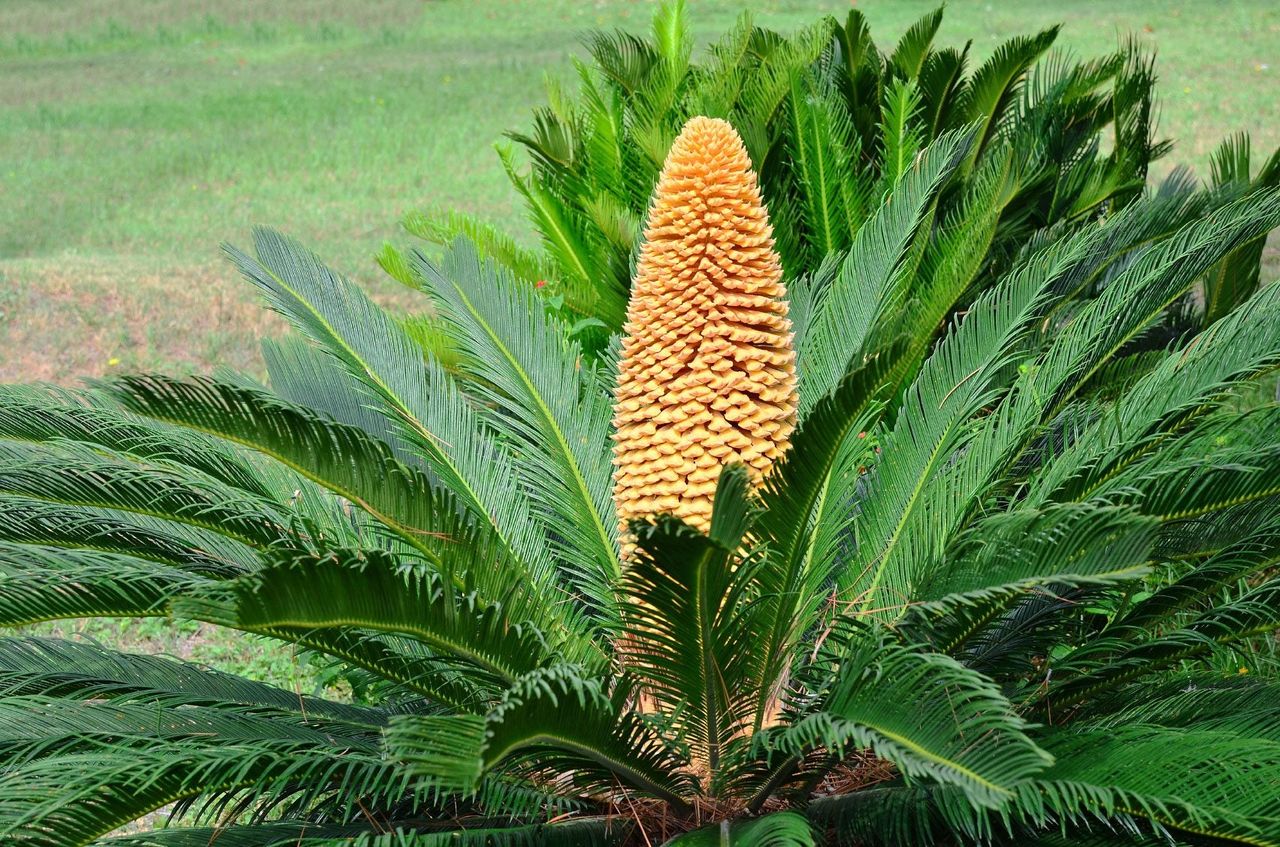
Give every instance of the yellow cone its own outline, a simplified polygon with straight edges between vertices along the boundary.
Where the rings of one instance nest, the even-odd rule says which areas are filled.
[[[671,148],[657,186],[629,303],[615,403],[615,502],[622,529],[632,520],[670,512],[703,531],[709,530],[715,486],[721,467],[734,462],[745,464],[757,486],[788,447],[797,409],[794,353],[779,259],[773,248],[772,232],[748,155],[737,132],[724,120],[696,117],[689,120]]]

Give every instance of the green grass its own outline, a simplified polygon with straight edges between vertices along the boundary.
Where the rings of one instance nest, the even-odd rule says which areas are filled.
[[[222,365],[258,371],[257,337],[280,329],[219,257],[220,241],[245,241],[248,227],[261,222],[291,233],[395,305],[414,307],[412,296],[384,280],[369,258],[385,239],[401,239],[396,222],[404,211],[425,205],[462,209],[528,235],[492,147],[506,128],[526,126],[530,109],[544,99],[543,76],[568,81],[579,32],[596,25],[646,29],[653,6],[624,0],[375,0],[358,4],[329,0],[274,5],[243,0],[7,0],[0,5],[0,380],[54,379],[61,382],[127,369],[203,370]],[[948,7],[942,42],[972,41],[980,58],[1008,36],[1064,21],[1060,45],[1085,55],[1107,51],[1130,31],[1159,48],[1164,131],[1180,143],[1161,170],[1186,162],[1205,174],[1208,153],[1226,133],[1246,128],[1260,151],[1280,144],[1280,6],[1268,0],[1206,3],[1129,1],[1047,4],[1033,0],[955,1]],[[318,684],[314,667],[211,628],[152,621],[44,624],[35,631],[90,637],[137,651],[169,653],[306,691]],[[695,34],[702,42],[721,33],[747,4],[767,26],[791,30],[828,11],[843,14],[849,0],[689,0]],[[931,0],[861,0],[878,40],[886,45],[935,2]]]
[[[52,6],[40,0],[9,0],[0,6],[0,379],[73,379],[118,368],[260,367],[254,339],[275,325],[260,316],[217,252],[220,241],[244,241],[248,226],[262,222],[292,233],[386,298],[413,302],[382,279],[368,257],[385,239],[398,237],[396,221],[406,209],[429,205],[462,209],[526,232],[492,147],[504,128],[525,126],[531,106],[542,100],[544,75],[568,81],[579,32],[594,25],[647,28],[652,5],[618,0],[450,0],[257,4],[247,0],[69,0]],[[1168,161],[1190,163],[1204,173],[1207,153],[1230,130],[1248,129],[1260,149],[1280,144],[1280,100],[1273,94],[1280,69],[1280,6],[1261,0],[1217,3],[1137,2],[1046,4],[1029,1],[951,4],[941,40],[972,40],[978,57],[1012,34],[1065,21],[1059,44],[1082,54],[1100,53],[1130,31],[1159,48],[1164,131],[1181,141]],[[764,24],[787,30],[848,7],[847,0],[775,0],[751,4]],[[865,2],[861,4],[882,44],[895,37],[934,2]],[[691,0],[691,19],[700,41],[723,32],[744,5],[740,0]]]

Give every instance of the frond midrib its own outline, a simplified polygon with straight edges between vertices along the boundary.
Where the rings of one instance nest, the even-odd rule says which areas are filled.
[[[260,625],[260,629],[294,628],[298,629],[340,627],[358,627],[376,631],[405,634],[465,658],[500,677],[505,683],[512,684],[518,679],[518,674],[513,670],[464,644],[444,637],[430,629],[408,626],[390,626],[383,622],[375,620],[364,620],[342,616],[334,616],[303,620],[292,620],[287,617],[273,618],[269,625]],[[246,629],[241,624],[235,624],[233,628]]]
[[[525,736],[509,744],[506,748],[491,755],[486,750],[487,768],[496,765],[512,753],[524,747],[542,744],[562,748],[584,756],[598,763],[636,787],[640,788],[666,801],[678,809],[689,810],[689,805],[683,798],[649,778],[631,766],[595,748],[549,731],[543,731],[532,735]]]

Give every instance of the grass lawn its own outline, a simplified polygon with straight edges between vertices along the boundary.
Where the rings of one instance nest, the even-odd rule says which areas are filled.
[[[624,0],[378,0],[357,4],[328,0],[275,4],[233,0],[7,0],[0,7],[0,380],[57,379],[134,369],[260,368],[255,338],[278,327],[218,256],[220,241],[245,241],[248,226],[263,222],[295,235],[386,299],[412,307],[412,297],[381,278],[369,255],[386,239],[397,239],[397,218],[407,209],[430,204],[463,209],[520,229],[519,215],[492,147],[505,127],[524,127],[547,74],[567,80],[580,31],[597,25],[647,28],[653,6]],[[1064,21],[1061,47],[1093,55],[1130,33],[1158,47],[1163,130],[1181,142],[1160,170],[1185,162],[1207,173],[1207,154],[1224,134],[1248,129],[1258,151],[1280,145],[1280,6],[1268,0],[1204,3],[1125,0],[1048,4],[1032,0],[951,3],[940,42],[971,40],[980,57],[1009,35]],[[697,38],[715,37],[749,4],[765,25],[788,29],[848,8],[850,0],[689,0]],[[934,0],[859,0],[882,46],[894,38]]]

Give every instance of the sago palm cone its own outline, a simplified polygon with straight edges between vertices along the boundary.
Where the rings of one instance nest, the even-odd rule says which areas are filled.
[[[733,127],[723,120],[695,117],[688,121],[669,152],[656,189],[629,303],[616,395],[614,500],[623,532],[631,520],[669,513],[704,531],[709,531],[714,491],[722,466],[743,463],[758,486],[787,448],[795,423],[797,402],[794,352],[779,258],[774,251],[772,231],[746,149]]]

